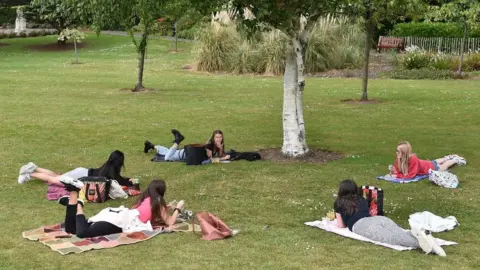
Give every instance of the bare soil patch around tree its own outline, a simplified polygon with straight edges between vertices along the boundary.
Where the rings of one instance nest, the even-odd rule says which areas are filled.
[[[340,101],[347,104],[378,104],[382,103],[382,101],[375,99],[368,100],[350,99],[345,99]]]
[[[120,91],[125,91],[137,93],[146,92],[157,91],[158,89],[144,87],[144,88],[137,90],[136,91],[134,87],[132,88],[121,88]]]
[[[70,51],[74,50],[74,44],[72,43],[61,44],[53,43],[49,43],[47,44],[43,44],[33,45],[27,46],[27,49],[42,52],[55,52]],[[77,49],[84,48],[85,48],[89,45],[86,43],[77,43]]]
[[[285,163],[305,163],[322,164],[326,164],[331,161],[343,159],[345,156],[344,154],[326,150],[320,149],[310,149],[309,153],[304,156],[299,158],[295,158],[285,157],[280,149],[276,148],[269,148],[267,149],[262,149],[258,151],[262,157],[262,160],[266,160],[271,161]]]

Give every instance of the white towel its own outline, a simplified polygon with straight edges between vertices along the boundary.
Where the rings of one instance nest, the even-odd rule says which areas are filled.
[[[140,212],[136,209],[129,209],[121,206],[117,208],[113,208],[109,207],[102,210],[96,215],[89,218],[88,222],[96,222],[103,221],[108,222],[122,229],[123,232],[136,232],[145,230],[150,231],[154,231],[149,220],[145,223],[141,222],[139,218]]]
[[[318,221],[305,222],[305,226],[306,225],[319,228],[329,232],[332,232],[340,235],[346,237],[362,241],[373,243],[382,246],[401,251],[408,250],[412,250],[412,247],[407,247],[396,245],[391,245],[386,243],[378,242],[369,239],[359,235],[352,232],[347,228],[340,228],[336,226],[336,221],[328,221],[316,220]],[[436,242],[441,246],[450,245],[456,245],[456,242],[446,241],[435,237]]]
[[[451,230],[455,228],[456,226],[460,225],[457,220],[454,216],[450,216],[445,218],[435,215],[433,213],[426,211],[422,212],[418,212],[413,214],[409,216],[409,223],[411,227],[414,226],[421,229],[426,230],[433,232],[441,232]]]

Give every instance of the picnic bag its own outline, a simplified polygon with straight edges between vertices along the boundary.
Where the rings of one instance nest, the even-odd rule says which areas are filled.
[[[459,183],[458,177],[456,175],[449,171],[437,171],[429,169],[429,180],[434,183],[442,187],[449,188],[457,188]]]
[[[362,190],[363,196],[368,202],[369,208],[369,212],[371,216],[375,216],[379,215],[382,216],[384,215],[383,206],[383,190],[374,186],[362,186]]]
[[[212,213],[206,212],[198,212],[196,216],[200,226],[202,234],[202,240],[215,240],[224,239],[232,236],[232,231],[225,223]]]
[[[108,192],[109,198],[114,199],[120,198],[121,199],[126,199],[128,198],[128,194],[127,193],[118,182],[117,180],[111,180],[109,194]]]
[[[186,165],[201,165],[203,161],[207,159],[207,153],[204,145],[202,144],[191,144],[185,146],[184,149]]]
[[[85,183],[81,191],[83,191],[85,198],[88,202],[102,203],[109,199],[109,195],[111,184],[111,180],[107,179],[104,177],[96,177],[88,176],[77,179]]]

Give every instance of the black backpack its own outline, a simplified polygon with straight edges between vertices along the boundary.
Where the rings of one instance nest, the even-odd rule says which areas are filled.
[[[235,150],[231,149],[231,151],[226,154],[229,154],[230,156],[230,161],[239,160],[245,159],[244,160],[252,161],[261,160],[261,155],[257,152],[236,152]]]

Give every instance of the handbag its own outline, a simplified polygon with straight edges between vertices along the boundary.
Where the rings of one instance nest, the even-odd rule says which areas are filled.
[[[86,201],[91,202],[98,203],[102,203],[109,199],[109,193],[111,185],[111,180],[107,179],[104,177],[96,177],[88,176],[86,177],[82,177],[78,179],[84,183],[81,191],[83,191]]]
[[[124,191],[122,187],[118,182],[117,180],[112,180],[111,183],[109,193],[108,192],[109,198],[114,199],[120,198],[121,199],[126,199],[128,198],[128,194]]]
[[[232,231],[225,223],[212,213],[206,212],[200,212],[196,214],[196,217],[200,226],[202,234],[202,240],[218,240],[227,238],[233,235]],[[193,230],[195,227],[193,225]],[[193,218],[192,221],[193,224]],[[194,232],[195,234],[195,229]]]
[[[382,189],[374,186],[362,186],[361,189],[362,189],[363,197],[367,200],[369,207],[369,212],[371,216],[378,216],[376,215],[384,216],[383,203],[384,194]]]
[[[456,175],[449,171],[437,171],[429,169],[429,180],[434,183],[442,187],[449,188],[457,188],[459,183],[458,177]]]
[[[204,145],[202,144],[192,144],[184,146],[184,150],[186,165],[201,165],[204,160],[208,159],[206,150]]]

